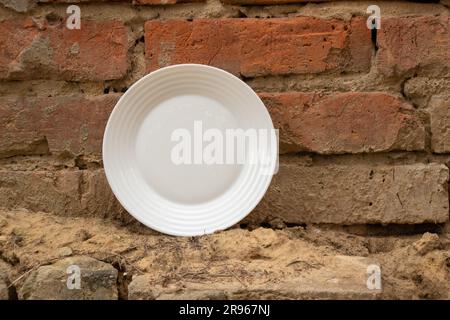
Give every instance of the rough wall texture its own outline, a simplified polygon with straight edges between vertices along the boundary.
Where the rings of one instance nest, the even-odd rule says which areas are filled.
[[[181,1],[141,0],[92,1],[48,0],[0,1],[0,206],[7,209],[21,208],[73,216],[82,215],[131,219],[114,199],[105,180],[101,158],[101,146],[104,127],[114,105],[131,84],[150,71],[172,64],[194,62],[220,67],[242,78],[260,94],[280,131],[281,168],[264,200],[246,220],[255,224],[277,220],[285,223],[350,224],[400,224],[445,223],[449,217],[448,194],[448,166],[450,162],[450,27],[448,2],[427,4],[404,1],[371,3],[379,5],[382,11],[381,30],[371,32],[366,26],[368,2],[362,1],[238,0]],[[71,30],[66,27],[68,5],[74,3],[81,7],[81,30]]]
[[[450,298],[450,234],[449,211],[450,126],[450,0],[430,1],[223,0],[0,0],[0,299],[48,299],[275,298]],[[101,149],[104,128],[115,103],[130,86],[147,73],[167,65],[190,62],[208,64],[225,69],[244,80],[260,95],[280,132],[280,168],[263,200],[245,220],[230,230],[195,238],[176,238],[162,235],[138,224],[120,205],[109,188],[103,169]],[[64,285],[67,264],[80,264],[83,274],[81,291],[69,291]],[[384,289],[372,291],[366,287],[367,266],[374,263],[381,265]],[[366,26],[367,6],[375,4],[381,8],[381,29],[371,32]],[[81,30],[67,29],[68,6],[74,4],[81,8]]]

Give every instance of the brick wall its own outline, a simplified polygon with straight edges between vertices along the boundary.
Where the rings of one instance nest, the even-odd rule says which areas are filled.
[[[254,224],[304,223],[359,224],[403,224],[444,223],[449,220],[450,108],[450,2],[365,1],[239,0],[114,0],[0,0],[0,206],[9,209],[20,208],[66,215],[93,215],[128,220],[129,216],[115,200],[106,182],[102,168],[101,147],[103,132],[109,114],[122,93],[146,73],[168,65],[189,62],[207,64],[222,68],[240,77],[260,94],[280,131],[280,169],[263,201],[244,222]],[[367,7],[376,3],[381,9],[381,29],[373,33],[366,27]],[[66,28],[67,7],[74,2],[81,8],[81,30],[70,30]]]

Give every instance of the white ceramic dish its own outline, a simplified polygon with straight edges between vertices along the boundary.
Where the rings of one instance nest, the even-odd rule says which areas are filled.
[[[148,74],[133,85],[119,100],[108,120],[103,141],[103,160],[107,179],[116,197],[127,211],[146,226],[164,233],[180,236],[192,236],[206,234],[225,229],[238,222],[251,212],[262,198],[268,187],[275,169],[278,150],[271,143],[266,144],[268,161],[265,166],[261,163],[213,164],[176,164],[173,160],[173,149],[177,143],[172,136],[174,131],[181,128],[186,129],[195,140],[195,124],[201,122],[204,131],[213,127],[223,133],[228,129],[261,129],[271,131],[274,136],[272,121],[263,103],[248,85],[226,71],[205,65],[186,64],[167,67]],[[246,145],[246,152],[255,152],[254,147]]]

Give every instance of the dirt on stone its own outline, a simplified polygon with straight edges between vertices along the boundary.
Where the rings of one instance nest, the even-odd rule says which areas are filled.
[[[119,272],[118,282],[119,298],[128,299],[128,286],[133,276],[142,276],[155,287],[168,288],[175,285],[179,288],[189,288],[192,283],[210,285],[216,283],[235,284],[245,288],[272,287],[291,278],[314,279],[314,273],[333,263],[335,256],[364,257],[379,263],[382,271],[383,291],[377,298],[407,299],[431,298],[436,299],[450,299],[450,240],[446,234],[432,234],[396,236],[360,236],[341,230],[333,230],[316,226],[290,227],[279,230],[268,228],[258,228],[252,231],[237,228],[195,238],[172,237],[158,233],[136,223],[125,225],[104,219],[84,217],[63,217],[45,213],[22,211],[0,212],[0,257],[8,266],[7,276],[17,292],[29,274],[41,266],[51,264],[68,256],[88,256],[113,265]],[[273,295],[259,295],[258,298],[277,298]]]

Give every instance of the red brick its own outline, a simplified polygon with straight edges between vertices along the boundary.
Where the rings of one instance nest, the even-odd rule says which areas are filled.
[[[411,106],[399,98],[383,93],[336,93],[325,95],[310,93],[262,93],[261,96],[269,110],[276,127],[280,129],[280,144],[282,152],[310,151],[325,154],[353,153],[398,150],[424,150],[425,130]],[[0,156],[52,153],[57,154],[67,152],[73,155],[86,154],[100,154],[104,129],[110,113],[120,95],[106,95],[98,98],[86,98],[79,96],[17,100],[4,98],[0,101]]]
[[[425,129],[415,112],[413,107],[401,99],[390,94],[374,92],[376,93],[344,93],[322,94],[308,93],[265,93],[261,95],[272,117],[274,123],[280,130],[280,148],[282,152],[293,151],[310,151],[324,154],[345,153],[375,152],[397,150],[423,150],[425,141]]]
[[[55,154],[67,152],[73,155],[84,154],[100,154],[105,126],[110,113],[118,99],[119,95],[107,95],[96,98],[86,98],[78,96],[32,99],[0,99],[0,156],[8,156],[26,154],[40,154],[48,152]]]
[[[83,20],[80,30],[68,30],[63,22],[52,26],[46,23],[39,27],[32,19],[12,19],[0,22],[0,79],[47,79],[52,78],[66,80],[105,80],[122,78],[126,74],[128,67],[127,53],[128,49],[128,40],[126,28],[122,22],[116,21],[95,22]]]
[[[386,76],[402,76],[425,75],[450,76],[450,18],[446,16],[422,16],[420,17],[386,18],[382,19],[378,40],[377,66],[379,71]]]
[[[235,74],[250,77],[254,76],[332,72],[359,72],[368,71],[371,57],[371,44],[370,33],[365,24],[365,19],[355,18],[350,22],[333,19],[328,20],[310,17],[301,17],[289,19],[199,19],[191,22],[183,20],[149,21],[145,26],[147,69],[151,71],[168,65],[183,63],[198,63],[216,66]]]

